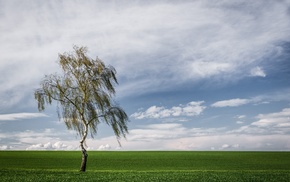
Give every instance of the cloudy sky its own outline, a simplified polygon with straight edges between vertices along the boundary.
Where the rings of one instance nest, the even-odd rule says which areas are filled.
[[[89,51],[88,55],[93,58],[97,56],[107,64],[116,67],[119,83],[115,100],[124,108],[130,117],[129,132],[126,140],[121,140],[122,147],[118,146],[116,139],[108,126],[101,124],[98,129],[98,134],[94,139],[89,138],[87,142],[89,149],[134,150],[290,150],[290,0],[259,0],[255,1],[245,0],[184,0],[172,1],[166,0],[146,1],[130,0],[126,1],[60,0],[43,1],[39,0],[0,0],[0,150],[49,149],[70,150],[79,149],[79,137],[76,132],[67,130],[64,124],[58,120],[55,105],[48,107],[45,112],[39,113],[33,95],[44,75],[59,72],[57,61],[59,53],[72,51],[73,45],[87,46]]]

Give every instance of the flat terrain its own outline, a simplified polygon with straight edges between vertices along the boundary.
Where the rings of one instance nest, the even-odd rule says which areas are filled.
[[[132,152],[111,152],[89,151],[87,168],[87,172],[83,173],[78,171],[81,163],[81,151],[0,151],[0,181],[98,181],[280,181],[290,181],[290,152],[194,152],[162,151]]]

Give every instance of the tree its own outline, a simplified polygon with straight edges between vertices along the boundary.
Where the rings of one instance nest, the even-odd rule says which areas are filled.
[[[124,110],[113,102],[113,97],[115,93],[114,85],[118,83],[116,76],[116,70],[111,66],[106,66],[98,57],[94,60],[90,58],[86,55],[87,51],[87,47],[80,47],[74,46],[74,53],[69,53],[59,54],[59,64],[63,71],[62,75],[56,74],[46,75],[41,83],[41,88],[37,89],[34,94],[38,104],[38,111],[44,111],[47,104],[52,104],[52,101],[56,101],[57,105],[57,111],[59,119],[64,121],[68,129],[72,129],[77,131],[81,138],[80,143],[80,147],[82,151],[82,161],[80,171],[85,171],[88,156],[85,143],[88,133],[90,133],[92,138],[97,134],[97,128],[99,123],[104,122],[112,127],[112,128],[120,145],[120,137],[125,137],[128,132],[127,126],[128,117]]]

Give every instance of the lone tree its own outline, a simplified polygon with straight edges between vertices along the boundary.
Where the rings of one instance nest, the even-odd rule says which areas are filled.
[[[82,161],[80,171],[85,171],[88,156],[85,143],[88,133],[90,133],[92,137],[97,133],[97,127],[99,123],[104,122],[112,127],[119,143],[122,136],[125,138],[128,131],[127,127],[128,117],[124,110],[115,104],[113,100],[115,93],[114,84],[118,84],[116,76],[116,70],[111,66],[106,66],[101,60],[97,58],[94,60],[90,58],[86,55],[87,51],[87,47],[80,47],[74,46],[74,49],[73,53],[69,53],[59,54],[59,63],[63,71],[62,75],[55,74],[47,75],[44,78],[41,83],[41,88],[35,91],[35,98],[38,102],[38,111],[45,111],[45,104],[52,104],[52,100],[57,102],[57,111],[59,119],[64,121],[68,129],[72,129],[77,131],[81,138],[80,143],[80,147],[82,151]]]

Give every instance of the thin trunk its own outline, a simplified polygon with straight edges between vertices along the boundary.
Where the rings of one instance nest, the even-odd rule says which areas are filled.
[[[81,141],[80,142],[80,146],[82,150],[82,161],[80,170],[81,172],[85,172],[86,171],[86,167],[88,155],[86,150],[84,146],[84,143],[88,133],[88,123],[87,125],[84,121],[85,130]]]
[[[86,170],[87,159],[88,155],[86,150],[84,149],[86,148],[82,148],[82,161],[80,170],[81,172],[85,172]]]

